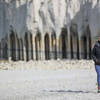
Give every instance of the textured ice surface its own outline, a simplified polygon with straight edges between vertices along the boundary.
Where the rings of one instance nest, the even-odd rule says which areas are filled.
[[[0,38],[1,38],[6,35],[5,34],[9,33],[10,27],[10,25],[12,25],[14,30],[19,36],[23,36],[25,32],[29,31],[33,33],[34,34],[38,30],[42,33],[40,34],[45,34],[46,32],[50,33],[53,31],[54,31],[59,35],[61,31],[61,28],[64,27],[68,29],[72,24],[77,25],[78,29],[78,34],[81,35],[83,34],[86,26],[89,25],[91,30],[92,36],[94,36],[99,33],[100,33],[100,4],[99,0],[1,0],[0,3]]]

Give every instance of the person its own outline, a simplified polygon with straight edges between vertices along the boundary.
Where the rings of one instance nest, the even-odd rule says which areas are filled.
[[[95,44],[92,50],[92,58],[95,63],[95,68],[97,75],[97,79],[98,89],[98,93],[100,93],[100,36],[98,36],[98,40]]]

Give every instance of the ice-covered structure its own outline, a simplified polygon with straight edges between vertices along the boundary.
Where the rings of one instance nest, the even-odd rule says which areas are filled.
[[[3,59],[10,59],[10,58],[15,61],[20,60],[27,60],[27,61],[31,59],[35,60],[54,59],[91,59],[91,49],[96,35],[100,34],[100,1],[98,0],[0,0],[0,58]]]

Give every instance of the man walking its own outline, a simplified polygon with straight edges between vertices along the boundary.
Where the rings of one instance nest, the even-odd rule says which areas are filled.
[[[95,63],[95,69],[97,73],[97,77],[98,89],[98,93],[100,93],[100,36],[98,36],[98,40],[95,44],[92,50],[92,57]]]

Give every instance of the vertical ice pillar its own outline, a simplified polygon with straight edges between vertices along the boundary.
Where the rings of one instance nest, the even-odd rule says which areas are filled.
[[[24,61],[26,61],[26,50],[25,43],[25,39],[23,37],[23,51],[24,57]]]
[[[15,34],[15,39],[16,49],[15,47],[16,54],[16,58],[15,58],[17,62],[19,59],[19,53],[18,42],[18,38]]]
[[[6,36],[6,41],[5,39],[6,43],[6,48],[7,50],[6,51],[7,55],[6,56],[9,62],[10,60],[11,62],[11,52],[10,48],[11,50],[10,45],[10,38],[8,34]]]
[[[60,57],[59,44],[59,36],[57,34],[56,41],[56,45],[57,55],[57,59],[61,58]]]
[[[79,37],[79,42],[80,54],[80,59],[84,59],[84,41],[82,36]]]
[[[87,39],[87,58],[90,59],[91,59],[91,50],[92,48],[91,49],[92,45],[91,42],[92,44],[91,36],[91,32],[90,31],[89,24],[86,29]]]
[[[31,48],[31,59],[34,60],[34,58],[33,55],[34,57],[33,52],[33,36],[34,35],[30,34],[30,38]]]
[[[8,34],[7,38],[9,39],[7,39],[8,51],[7,49],[8,55],[8,60],[11,61],[11,47],[10,40],[10,36]]]
[[[22,47],[22,60],[24,60],[24,44],[23,39],[21,39]]]
[[[45,38],[43,37],[45,37],[43,33],[42,36],[41,48],[42,54],[41,52],[42,56],[42,60],[45,60]]]
[[[33,34],[33,56],[35,61],[36,59],[36,49],[35,46],[36,48],[35,38],[35,34]]]
[[[51,34],[49,36],[49,42],[50,48],[49,46],[50,50],[50,57],[48,58],[53,59],[52,53],[53,55],[52,49],[52,45]]]
[[[30,37],[30,33],[28,33],[28,60],[31,60],[31,42]]]
[[[0,60],[1,58],[1,41],[0,43]]]
[[[70,33],[70,28],[69,27],[67,28],[68,32],[68,46],[67,51],[68,49],[67,54],[68,59],[71,59],[71,42],[70,44],[71,40],[70,37],[71,31]]]
[[[59,52],[59,59],[62,59],[62,38],[61,33],[58,38],[58,42]]]
[[[55,32],[53,34],[52,32],[51,39],[51,46],[52,54],[51,59],[57,59],[57,40]]]
[[[3,59],[3,44],[1,39],[1,59]]]
[[[50,34],[50,59],[54,59],[55,54],[54,53],[54,45],[53,41],[54,41],[52,34]]]

